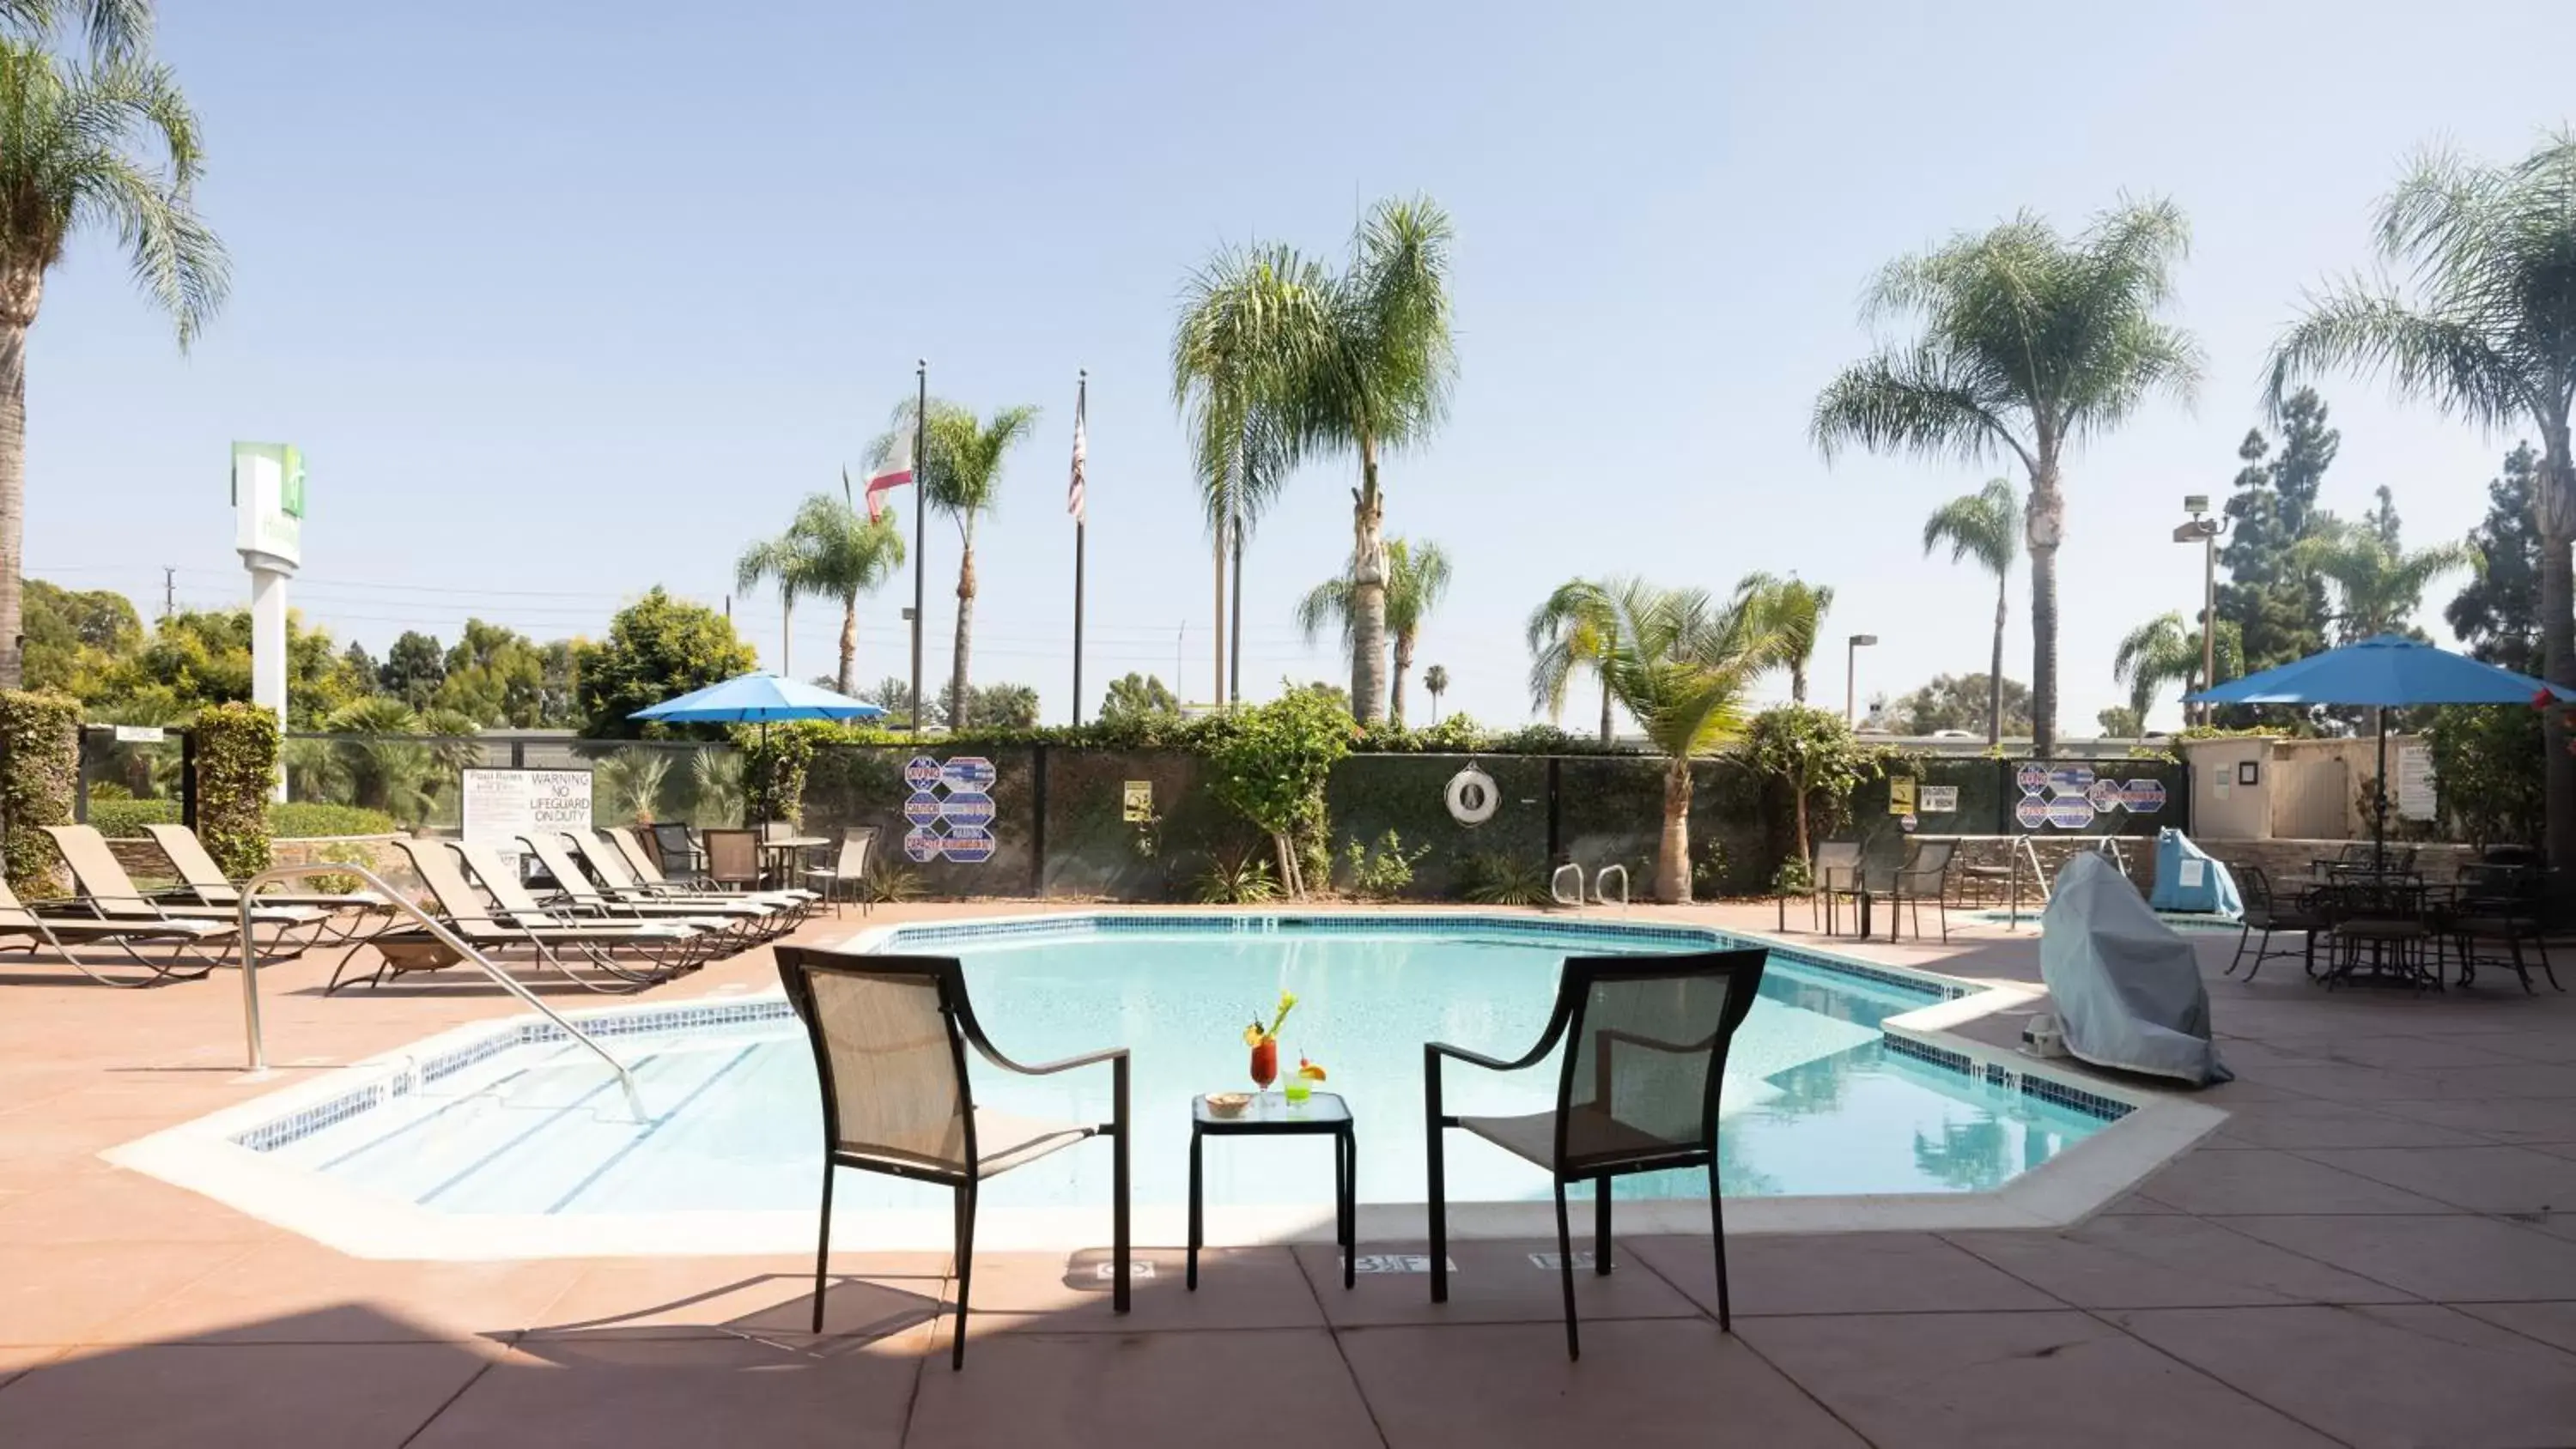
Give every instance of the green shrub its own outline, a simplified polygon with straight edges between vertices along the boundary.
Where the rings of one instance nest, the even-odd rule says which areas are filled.
[[[1264,904],[1278,896],[1278,884],[1267,862],[1248,852],[1240,852],[1228,857],[1211,853],[1209,867],[1193,885],[1193,899],[1202,904]]]
[[[1525,855],[1497,852],[1471,854],[1459,862],[1454,872],[1462,899],[1474,904],[1509,906],[1543,906],[1551,904],[1546,870],[1541,863]]]
[[[1389,900],[1400,896],[1413,881],[1415,864],[1430,853],[1427,845],[1407,853],[1397,832],[1390,828],[1372,848],[1357,840],[1347,842],[1344,861],[1349,888],[1354,894],[1370,899]]]
[[[386,812],[361,807],[323,802],[272,802],[266,810],[269,832],[274,838],[297,839],[396,834],[401,830],[395,818]]]
[[[276,717],[263,707],[237,701],[207,706],[194,720],[197,833],[214,860],[229,878],[239,880],[267,869],[271,862],[268,809],[278,776],[281,736]]]
[[[1356,728],[1348,715],[1321,694],[1300,688],[1269,704],[1228,713],[1211,735],[1209,782],[1217,798],[1273,838],[1275,847],[1300,873],[1284,883],[1289,897],[1303,897],[1306,874],[1321,878],[1312,857],[1324,852],[1325,790],[1333,765],[1349,753]]]
[[[78,772],[78,735],[83,707],[76,699],[57,694],[12,691],[0,694],[0,858],[4,858],[8,884],[23,899],[51,898],[64,894],[56,851],[40,827],[71,823]]]
[[[2545,748],[2540,710],[2489,706],[2455,706],[2438,709],[2429,730],[2430,760],[2441,811],[2463,838],[2475,845],[2539,843],[2545,821]]]
[[[144,826],[156,824],[176,824],[182,819],[180,802],[172,800],[101,799],[94,792],[88,806],[87,822],[109,838],[140,838],[145,836]]]

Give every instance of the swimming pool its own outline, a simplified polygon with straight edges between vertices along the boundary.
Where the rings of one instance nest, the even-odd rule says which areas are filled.
[[[366,1086],[210,1121],[232,1159],[164,1174],[219,1193],[248,1184],[279,1215],[346,1246],[347,1223],[382,1212],[416,1243],[425,1234],[506,1254],[514,1236],[559,1252],[682,1236],[702,1252],[786,1246],[811,1229],[821,1128],[809,1046],[783,1001],[772,994],[598,1013],[584,1022],[635,1068],[647,1113],[638,1121],[595,1061],[541,1022],[466,1029],[387,1063]],[[1689,950],[1736,943],[1707,930],[1431,915],[1260,916],[1154,914],[1069,917],[872,931],[857,945],[961,957],[982,1020],[1002,1050],[1035,1061],[1121,1044],[1133,1049],[1134,1191],[1142,1224],[1185,1200],[1188,1097],[1248,1085],[1241,1027],[1287,988],[1300,996],[1282,1044],[1323,1064],[1357,1116],[1362,1204],[1416,1204],[1424,1197],[1420,1047],[1428,1039],[1514,1056],[1542,1030],[1566,954]],[[1721,1172],[1730,1199],[1965,1196],[2009,1186],[2129,1114],[2131,1102],[1969,1056],[1890,1023],[1960,997],[1958,982],[1774,947],[1761,998],[1734,1044],[1722,1098]],[[1319,1139],[1212,1143],[1206,1167],[1212,1219],[1284,1223],[1320,1212],[1329,1195],[1329,1147]],[[1109,1152],[1085,1144],[998,1179],[985,1191],[986,1214],[1060,1220],[1107,1202]],[[979,1102],[1015,1113],[1097,1121],[1109,1115],[1106,1071],[1032,1080],[978,1070]],[[1455,1202],[1533,1203],[1547,1194],[1545,1176],[1478,1139],[1451,1136],[1450,1195]],[[946,1192],[867,1174],[843,1173],[836,1207],[860,1231],[889,1222],[945,1223]],[[1445,1077],[1453,1112],[1510,1113],[1546,1108],[1555,1076],[1545,1068],[1504,1078],[1456,1066]],[[1622,1178],[1623,1198],[1703,1197],[1703,1174]]]

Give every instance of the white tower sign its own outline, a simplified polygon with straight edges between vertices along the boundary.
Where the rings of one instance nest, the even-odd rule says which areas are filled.
[[[306,482],[301,452],[291,444],[235,442],[232,451],[232,496],[237,516],[236,547],[252,577],[252,667],[254,703],[275,713],[283,730],[287,709],[288,645],[287,637],[288,581],[300,565]],[[282,773],[276,787],[277,798],[285,798]]]

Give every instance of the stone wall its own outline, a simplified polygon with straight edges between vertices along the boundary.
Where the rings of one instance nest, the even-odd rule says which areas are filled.
[[[1934,837],[1952,839],[1959,844],[1952,887],[1959,897],[1975,903],[2005,904],[2010,877],[1969,873],[1971,868],[2008,870],[2021,840],[2027,838],[2036,852],[2045,878],[2051,880],[2075,853],[2098,850],[2103,837],[2078,835]],[[2117,837],[2129,877],[2143,893],[2153,888],[2155,871],[2155,838],[2125,836]],[[2029,887],[2026,860],[2023,893],[2025,904],[2037,901],[2038,892]]]
[[[2202,840],[2195,842],[2214,857],[2233,867],[2249,864],[2259,867],[2276,886],[2314,879],[2313,861],[2334,859],[2351,841],[2328,839],[2299,840]],[[2408,849],[2415,849],[2414,866],[2427,882],[2441,884],[2454,880],[2461,865],[2474,862],[2479,856],[2474,846],[2443,843],[2414,844],[2391,841],[2387,847],[2392,859]]]

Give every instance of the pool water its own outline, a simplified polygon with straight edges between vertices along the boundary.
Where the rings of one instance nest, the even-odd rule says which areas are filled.
[[[1439,933],[1131,931],[1063,936],[944,939],[920,948],[962,957],[978,1014],[998,1048],[1022,1061],[1046,1061],[1122,1044],[1133,1049],[1134,1193],[1140,1205],[1184,1202],[1190,1096],[1250,1087],[1243,1027],[1290,989],[1300,998],[1282,1033],[1284,1070],[1303,1053],[1324,1066],[1356,1117],[1362,1202],[1420,1202],[1424,1195],[1422,1043],[1435,1039],[1510,1059],[1531,1046],[1549,1016],[1563,957],[1620,950],[1621,941],[1465,925]],[[357,1186],[451,1214],[560,1214],[811,1209],[818,1189],[820,1113],[810,1049],[798,1022],[781,1017],[612,1042],[636,1072],[649,1116],[639,1125],[595,1060],[568,1043],[529,1046],[273,1150],[276,1157]],[[2101,1120],[1901,1055],[1883,1046],[1882,1020],[1939,1001],[1941,994],[1773,957],[1757,1005],[1734,1042],[1722,1094],[1721,1171],[1728,1196],[1941,1193],[1992,1190],[2106,1125]],[[1208,1202],[1219,1207],[1313,1204],[1329,1199],[1330,1149],[1325,1138],[1211,1141],[1206,1160]],[[1106,1121],[1112,1082],[1105,1066],[1039,1080],[1014,1077],[975,1063],[978,1103],[1027,1116]],[[1106,1201],[1111,1151],[1086,1142],[992,1181],[987,1207],[1050,1207]],[[1549,1191],[1538,1170],[1467,1134],[1452,1133],[1448,1172],[1453,1201],[1537,1199]],[[1443,1071],[1449,1111],[1469,1114],[1543,1111],[1553,1103],[1554,1061],[1507,1077],[1450,1062]],[[845,1171],[835,1189],[844,1208],[946,1208],[946,1190]],[[1623,1196],[1704,1197],[1704,1172],[1621,1178]],[[1684,949],[1668,935],[1640,935],[1638,949]]]

